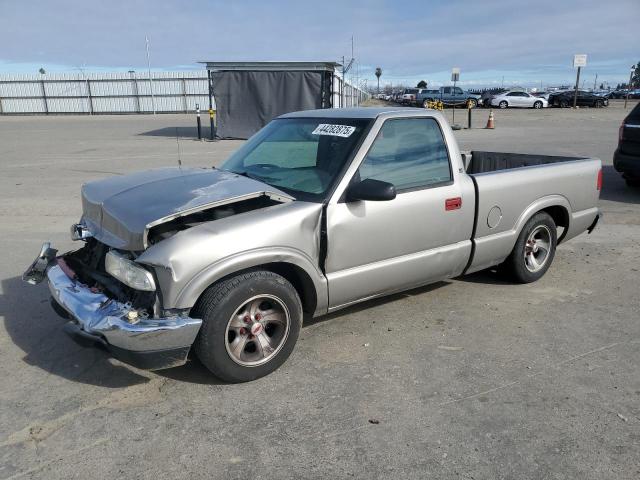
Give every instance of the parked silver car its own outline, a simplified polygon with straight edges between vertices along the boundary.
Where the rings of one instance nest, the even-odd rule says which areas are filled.
[[[524,91],[508,91],[494,96],[491,100],[491,105],[504,109],[509,107],[530,108],[540,109],[548,107],[548,102],[546,98],[534,96]]]
[[[72,227],[72,238],[82,243],[80,249],[61,255],[47,243],[23,278],[33,284],[47,278],[55,309],[70,320],[64,329],[82,344],[101,344],[115,357],[143,368],[165,368],[184,364],[191,349],[214,374],[230,382],[248,381],[270,373],[287,359],[295,345],[304,316],[319,316],[371,298],[500,265],[518,283],[538,280],[552,264],[557,244],[594,228],[600,215],[597,205],[601,183],[601,161],[596,159],[483,152],[460,153],[452,131],[442,114],[435,111],[391,107],[305,111],[280,116],[251,138],[219,168],[167,168],[91,182],[82,187],[83,214],[80,222]]]

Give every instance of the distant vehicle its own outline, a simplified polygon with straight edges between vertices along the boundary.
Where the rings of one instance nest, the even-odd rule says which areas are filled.
[[[510,91],[494,96],[491,100],[491,105],[504,109],[509,107],[530,108],[540,109],[548,106],[547,100],[541,97],[536,97],[526,92],[520,91]]]
[[[472,109],[478,105],[480,99],[480,95],[470,93],[465,91],[459,87],[440,87],[440,89],[435,91],[431,90],[430,92],[437,92],[432,96],[425,96],[422,100],[422,105],[425,106],[426,102],[438,100],[442,101],[445,106],[455,106],[466,105],[468,100],[470,102]]]
[[[590,92],[579,90],[577,97],[577,106],[601,107],[608,106],[608,99]],[[573,105],[574,97],[574,91],[569,90],[564,92],[552,93],[549,97],[549,106],[552,106],[566,108]]]
[[[489,91],[482,92],[479,102],[480,105],[484,107],[490,107],[492,98],[507,91],[507,89],[500,88],[500,89]]]
[[[407,105],[414,105],[416,100],[416,96],[418,93],[418,89],[416,88],[413,88],[409,89],[405,89],[402,94],[401,101],[402,104]]]
[[[539,98],[543,98],[548,101],[548,100],[550,93],[548,92],[531,92],[531,96],[532,95]]]
[[[614,154],[613,160],[614,168],[622,174],[629,186],[640,187],[640,102],[635,107],[624,120],[621,125],[619,131],[619,136],[618,147]]]
[[[423,89],[417,94],[416,101],[416,105],[426,108],[429,102],[439,98],[439,89]]]
[[[636,89],[629,92],[629,98],[635,99],[639,99],[640,97],[640,89]]]
[[[626,97],[626,89],[620,89],[611,92],[609,98],[616,99],[622,99]]]

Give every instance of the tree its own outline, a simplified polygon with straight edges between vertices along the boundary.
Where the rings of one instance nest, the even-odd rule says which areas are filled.
[[[417,85],[417,88],[427,88],[427,82],[425,80],[421,80]]]
[[[378,94],[380,90],[379,86],[380,82],[380,78],[382,74],[382,69],[379,67],[377,67],[375,71],[375,74],[377,78],[377,92]]]
[[[640,88],[640,62],[638,62],[635,66],[634,72],[632,75],[631,84],[631,88]]]

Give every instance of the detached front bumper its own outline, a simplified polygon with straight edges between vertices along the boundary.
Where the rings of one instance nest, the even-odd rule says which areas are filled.
[[[43,263],[41,255],[23,277],[28,281],[40,272],[46,275],[53,301],[69,314],[71,320],[63,329],[78,343],[84,346],[101,346],[110,352],[113,357],[137,367],[147,369],[157,369],[168,368],[184,364],[190,349],[202,324],[202,320],[183,316],[156,318],[140,318],[130,321],[127,315],[131,310],[131,306],[109,298],[102,293],[93,291],[87,286],[68,276],[55,257]]]

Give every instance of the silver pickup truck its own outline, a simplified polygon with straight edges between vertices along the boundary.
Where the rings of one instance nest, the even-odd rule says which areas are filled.
[[[398,108],[361,108],[290,113],[277,118],[251,138],[219,168],[166,168],[91,182],[82,187],[83,215],[71,229],[72,238],[83,244],[80,249],[60,255],[47,243],[23,278],[31,284],[47,279],[55,310],[70,321],[63,328],[80,343],[105,347],[114,357],[141,368],[158,369],[184,364],[191,349],[216,376],[231,382],[247,381],[266,375],[283,363],[292,352],[304,317],[321,316],[361,301],[499,265],[517,283],[538,280],[551,265],[557,245],[595,227],[600,215],[597,205],[601,186],[601,160],[595,159],[480,152],[462,154],[444,117],[436,111]]]

